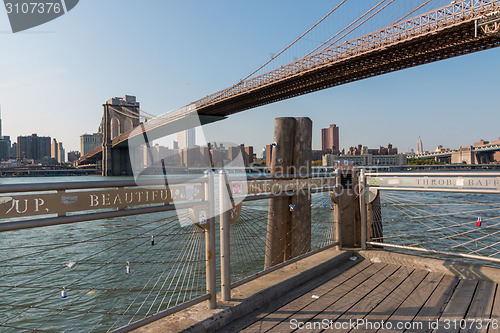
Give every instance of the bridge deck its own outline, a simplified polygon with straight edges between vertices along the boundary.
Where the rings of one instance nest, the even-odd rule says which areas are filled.
[[[368,260],[358,260],[354,262],[348,262],[309,282],[291,290],[285,295],[269,303],[241,318],[219,329],[220,332],[236,331],[249,332],[289,332],[297,328],[299,322],[309,325],[316,323],[316,329],[306,326],[298,331],[319,332],[327,327],[321,325],[322,320],[333,321],[334,331],[350,332],[350,328],[344,329],[334,326],[362,319],[368,321],[353,331],[377,331],[378,325],[384,320],[386,330],[392,324],[392,331],[404,331],[395,327],[398,323],[415,325],[408,331],[421,332],[427,331],[454,332],[460,331],[460,324],[478,328],[482,325],[482,332],[500,332],[500,329],[491,327],[484,329],[487,319],[500,320],[500,289],[498,283],[484,280],[460,279],[454,276],[387,263],[373,263]],[[433,330],[429,323],[436,323],[439,319],[438,330]]]

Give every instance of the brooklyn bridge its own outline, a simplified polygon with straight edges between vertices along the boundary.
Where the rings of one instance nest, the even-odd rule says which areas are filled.
[[[440,1],[427,0],[411,10],[391,25],[350,40],[343,40],[353,31],[362,27],[385,11],[391,10],[390,5],[396,0],[382,0],[339,32],[299,59],[260,74],[281,52],[263,66],[232,86],[197,100],[179,109],[142,122],[143,115],[139,107],[123,105],[116,106],[104,105],[104,113],[100,127],[103,137],[103,144],[81,158],[78,165],[102,164],[103,175],[132,174],[128,152],[128,141],[138,137],[146,137],[150,141],[192,127],[187,119],[194,116],[202,125],[221,120],[233,114],[261,106],[355,81],[496,47],[500,45],[500,0],[472,0],[452,1],[446,5],[418,14],[422,10],[440,4]],[[343,0],[324,17],[334,16],[341,6],[346,6],[347,0]],[[282,51],[284,52],[318,25],[321,20]],[[112,123],[117,124],[112,131]]]

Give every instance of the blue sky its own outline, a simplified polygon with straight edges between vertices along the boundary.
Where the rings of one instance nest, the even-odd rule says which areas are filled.
[[[53,21],[25,32],[12,34],[5,10],[0,9],[0,103],[2,107],[3,134],[13,136],[35,134],[54,137],[63,142],[67,151],[79,149],[79,135],[96,131],[102,116],[102,104],[112,96],[136,95],[145,111],[158,115],[185,105],[199,98],[230,86],[254,70],[328,12],[338,1],[315,0],[191,1],[89,0],[81,0],[78,6],[67,14]],[[453,148],[483,139],[494,140],[500,137],[500,116],[498,100],[500,65],[500,49],[494,49],[364,80],[251,110],[232,116],[228,120],[205,127],[206,139],[253,145],[256,152],[272,140],[274,118],[282,116],[307,116],[313,120],[313,147],[320,149],[320,129],[334,122],[340,127],[340,145],[344,148],[359,144],[375,147],[391,143],[403,152],[415,147],[418,136],[422,138],[425,150],[433,150],[438,145]]]

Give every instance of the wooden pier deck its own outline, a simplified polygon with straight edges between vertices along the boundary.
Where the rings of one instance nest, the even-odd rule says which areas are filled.
[[[500,269],[448,259],[428,258],[382,250],[352,251],[340,251],[330,249],[320,252],[233,288],[231,302],[219,302],[218,309],[208,310],[205,304],[199,304],[135,330],[136,333],[212,332],[404,332],[500,332]]]
[[[451,275],[386,263],[374,263],[368,260],[358,260],[345,263],[308,283],[293,289],[283,296],[265,305],[243,317],[219,329],[218,332],[290,332],[296,330],[306,332],[334,331],[339,332],[457,332],[461,331],[500,332],[497,325],[500,318],[500,289],[498,283],[486,280],[466,279]]]

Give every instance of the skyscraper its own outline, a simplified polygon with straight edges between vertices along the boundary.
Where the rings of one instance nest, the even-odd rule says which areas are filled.
[[[81,155],[83,156],[87,154],[99,146],[102,145],[103,141],[103,137],[102,133],[96,133],[92,134],[84,134],[80,136],[81,151]]]
[[[194,128],[190,128],[190,129],[182,131],[177,133],[177,137],[178,145],[179,149],[192,148],[196,146],[196,132]]]
[[[57,159],[58,163],[65,163],[65,149],[63,148],[63,144],[62,142],[58,142],[57,145]]]
[[[17,141],[17,158],[24,159],[42,160],[44,158],[51,156],[51,137],[40,137],[36,134],[32,134],[31,136],[18,136]]]
[[[52,140],[51,149],[51,158],[58,159],[58,144],[56,139],[55,138]]]
[[[339,142],[339,127],[336,126],[336,124],[331,124],[329,128],[322,129],[321,131],[322,151],[325,153],[336,153],[340,151]]]
[[[423,144],[421,139],[419,136],[417,143],[416,150],[416,154],[423,154],[424,152]]]

